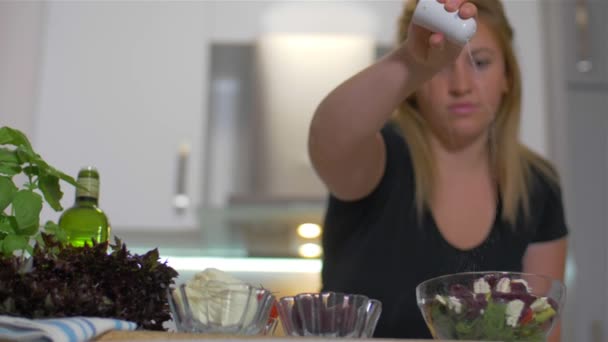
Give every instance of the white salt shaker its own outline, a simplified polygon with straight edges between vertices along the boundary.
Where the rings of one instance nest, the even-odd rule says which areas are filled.
[[[465,45],[472,37],[475,33],[477,28],[476,21],[472,18],[464,19],[460,18],[458,11],[453,12],[449,12],[444,8],[444,4],[440,3],[436,0],[419,0],[412,19],[412,22],[433,32],[442,32],[448,40],[459,45]]]

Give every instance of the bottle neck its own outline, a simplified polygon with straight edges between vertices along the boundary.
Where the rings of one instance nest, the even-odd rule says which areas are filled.
[[[93,197],[77,196],[75,201],[76,205],[81,206],[97,206],[98,204],[98,199]]]
[[[77,182],[79,186],[76,190],[76,204],[83,205],[97,205],[99,196],[99,179],[91,177],[79,177]]]

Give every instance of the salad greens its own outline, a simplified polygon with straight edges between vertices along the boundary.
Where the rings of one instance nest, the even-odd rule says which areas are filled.
[[[490,338],[502,341],[523,341],[540,342],[545,340],[545,333],[542,329],[539,323],[532,323],[515,328],[511,327],[506,324],[506,304],[500,303],[489,300],[483,315],[471,320],[466,319],[463,315],[458,315],[452,314],[442,305],[438,303],[431,305],[431,316],[433,320],[433,324],[437,330],[436,333],[443,338],[463,340],[486,340]]]

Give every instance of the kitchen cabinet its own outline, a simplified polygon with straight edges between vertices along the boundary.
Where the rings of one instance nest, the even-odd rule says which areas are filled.
[[[199,220],[197,206],[199,194],[202,151],[201,134],[204,129],[207,86],[206,81],[207,28],[208,2],[48,2],[46,6],[46,14],[40,70],[39,98],[35,123],[35,144],[42,155],[52,164],[74,176],[82,165],[92,164],[100,170],[100,207],[107,212],[115,234],[124,231],[196,229]],[[183,209],[176,208],[174,201],[179,193],[188,196],[191,205]],[[66,206],[73,204],[73,188],[66,186],[66,194],[62,203]],[[53,219],[57,219],[57,213],[46,213]]]
[[[555,1],[551,6],[563,6],[562,15],[564,25],[562,27],[562,38],[568,47],[564,52],[566,57],[564,66],[567,73],[567,79],[571,82],[591,85],[596,84],[608,84],[608,47],[606,43],[608,35],[608,24],[605,20],[608,16],[608,2],[604,0],[569,0],[565,1]]]

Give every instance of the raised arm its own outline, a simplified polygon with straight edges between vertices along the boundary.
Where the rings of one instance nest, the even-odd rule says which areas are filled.
[[[433,33],[415,25],[410,25],[407,41],[375,63],[350,78],[333,90],[319,105],[313,117],[309,134],[309,154],[315,169],[328,188],[335,196],[344,200],[354,200],[364,197],[376,187],[384,172],[386,153],[384,143],[379,131],[388,120],[395,109],[424,82],[429,79],[439,70],[453,61],[459,54],[462,48],[446,41],[441,33]],[[448,11],[459,11],[460,16],[465,19],[476,15],[476,7],[465,0],[458,0],[445,6]]]

